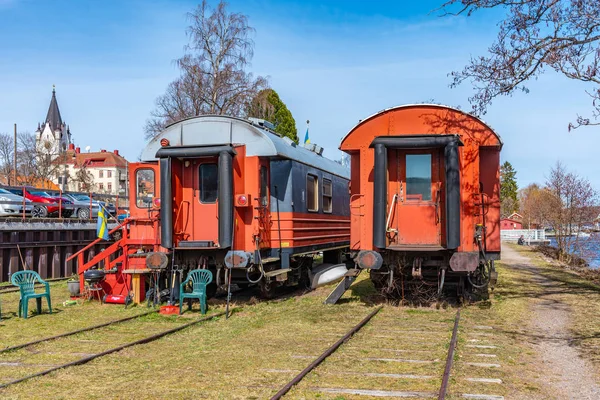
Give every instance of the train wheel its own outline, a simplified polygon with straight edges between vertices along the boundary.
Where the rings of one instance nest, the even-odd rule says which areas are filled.
[[[259,284],[261,298],[262,297],[265,299],[270,299],[274,297],[275,287],[275,286],[272,282],[268,282],[267,279],[262,279]]]
[[[389,273],[381,273],[384,271],[378,270],[370,270],[370,278],[375,288],[378,292],[382,293],[384,290],[389,284]]]

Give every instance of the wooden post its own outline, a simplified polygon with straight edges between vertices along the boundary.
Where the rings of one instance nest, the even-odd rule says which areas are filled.
[[[76,268],[76,266],[74,269],[74,264],[73,260],[67,262],[66,259],[70,257],[74,254],[73,245],[68,245],[70,246],[66,246],[65,255],[65,262],[63,276],[70,276]],[[65,231],[66,241],[68,243],[73,243],[73,231],[67,231],[66,233]]]
[[[17,125],[15,122],[14,127],[14,155],[13,174],[13,185],[17,186]]]
[[[24,270],[25,269],[36,271],[34,260],[33,247],[26,247],[25,249],[21,248],[21,252],[24,253],[24,259],[26,266],[24,266]],[[34,243],[33,236],[33,232],[27,231],[25,234],[25,243]],[[37,272],[40,273],[39,269]]]
[[[52,277],[55,278],[62,277],[61,270],[61,248],[57,246],[53,246],[52,257]]]
[[[19,242],[19,232],[14,230],[11,234],[11,243],[14,243],[14,248],[11,248],[10,253],[9,274],[10,275],[14,274],[20,270],[19,263],[20,265],[20,259],[17,247],[17,245]]]
[[[43,243],[45,245],[39,248],[38,267],[38,272],[43,279],[48,278],[49,274],[48,255],[49,248],[47,245],[48,231],[41,231],[40,234],[39,243]],[[55,276],[49,275],[53,278]]]
[[[2,249],[0,249],[0,282],[4,282],[6,280],[7,272],[8,272],[5,266],[6,262],[6,260],[4,257],[5,251]],[[1,243],[4,243],[6,238],[7,238],[5,232],[0,232],[0,237]]]

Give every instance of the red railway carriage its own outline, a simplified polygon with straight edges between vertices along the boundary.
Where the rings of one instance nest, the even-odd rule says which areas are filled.
[[[462,294],[484,289],[496,276],[492,262],[500,257],[499,161],[502,144],[500,137],[480,119],[453,108],[437,105],[420,104],[401,106],[385,110],[363,120],[346,135],[339,148],[351,156],[351,249],[359,266],[371,270],[371,277],[377,288],[389,294],[397,296],[406,295],[411,287],[430,287],[439,295],[444,288],[454,287]]]
[[[319,147],[305,148],[277,135],[260,120],[251,121],[222,116],[200,116],[175,123],[167,128],[147,145],[141,156],[142,162],[129,164],[130,194],[130,215],[123,238],[117,245],[122,253],[128,254],[116,268],[116,273],[106,278],[105,286],[108,292],[122,292],[129,281],[123,273],[136,275],[136,271],[144,269],[149,255],[159,253],[167,254],[151,259],[150,264],[162,261],[164,269],[161,290],[169,287],[170,268],[174,266],[184,278],[187,270],[207,268],[213,271],[215,278],[212,290],[225,283],[230,270],[233,282],[241,286],[257,282],[267,296],[275,285],[298,284],[303,280],[315,286],[340,277],[347,270],[340,265],[349,245],[350,227],[348,182],[350,170],[335,162],[323,157]],[[324,265],[313,269],[313,255],[323,252]]]

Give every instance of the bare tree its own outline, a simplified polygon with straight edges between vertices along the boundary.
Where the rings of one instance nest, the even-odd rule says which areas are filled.
[[[12,181],[12,174],[14,167],[14,140],[13,136],[5,133],[1,133],[0,136],[0,177],[4,178],[6,184],[11,185]]]
[[[507,13],[505,18],[499,25],[499,32],[496,40],[489,49],[489,55],[472,58],[467,66],[461,71],[452,72],[453,82],[451,86],[457,86],[466,80],[473,83],[475,93],[470,99],[475,114],[484,114],[494,98],[503,95],[511,95],[516,91],[528,92],[526,82],[539,76],[547,69],[552,69],[568,78],[592,84],[587,92],[592,99],[592,119],[578,116],[575,122],[569,124],[569,129],[585,125],[598,125],[600,114],[600,0],[449,0],[440,7],[446,15],[471,15],[480,9],[505,8]]]
[[[76,183],[77,191],[90,192],[96,191],[96,185],[94,182],[94,178],[90,171],[87,169],[87,165],[80,165],[73,177],[69,177],[71,178],[73,183]]]
[[[17,160],[18,180],[20,184],[31,185],[40,185],[48,181],[54,181],[59,175],[62,167],[60,161],[59,154],[54,154],[49,142],[45,149],[38,149],[36,145],[36,139],[35,135],[28,132],[22,132],[18,134],[18,143]]]
[[[538,185],[539,184],[533,183],[519,191],[519,197],[520,213],[523,218],[523,224],[529,229],[534,228],[539,229],[548,225],[548,216],[551,211],[549,207],[553,200],[552,194],[547,188],[543,188]]]
[[[189,43],[186,47],[186,54],[175,62],[181,70],[180,77],[169,84],[165,93],[156,99],[156,109],[151,113],[151,117],[145,124],[146,139],[152,138],[167,125],[182,119],[203,114],[222,114],[240,116],[244,115],[244,108],[259,91],[267,87],[267,79],[261,76],[255,77],[246,70],[253,56],[254,43],[251,37],[255,30],[248,25],[248,17],[239,13],[228,13],[226,2],[222,1],[213,10],[205,0],[194,11],[187,14],[191,23],[187,30]]]
[[[551,170],[550,175],[546,183],[546,188],[551,195],[546,198],[548,211],[547,218],[554,229],[559,256],[563,261],[568,261],[572,252],[580,247],[580,233],[585,225],[593,221],[595,217],[595,207],[598,202],[598,194],[588,180],[566,170],[565,166],[559,162]]]

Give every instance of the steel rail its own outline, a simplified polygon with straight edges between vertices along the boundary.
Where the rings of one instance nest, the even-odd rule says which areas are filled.
[[[54,340],[93,330],[119,323],[124,322],[138,318],[144,316],[155,313],[159,310],[151,311],[128,317],[116,320],[111,321],[96,325],[84,328],[45,338],[40,339],[33,341],[5,348],[0,350],[0,354],[20,349],[31,346],[37,344]]]
[[[458,329],[460,317],[460,307],[456,314],[453,331],[446,361],[446,364],[443,376],[442,382],[438,396],[438,400],[444,400],[446,396],[447,389],[454,356],[454,351],[456,347]]]
[[[336,351],[342,344],[351,338],[351,336],[359,330],[371,320],[382,308],[382,305],[368,315],[341,338],[330,347],[322,354],[289,382],[274,395],[270,400],[279,400],[295,385],[299,382],[310,372],[315,368],[330,355]]]
[[[205,321],[225,315],[225,311],[202,318],[185,324],[181,326],[164,331],[133,342],[127,343],[105,351],[67,363],[27,376],[6,383],[0,384],[0,389],[3,389],[15,384],[34,378],[43,376],[58,370],[74,366],[85,364],[97,358],[105,356],[133,346],[149,343],[157,340],[163,337],[177,332],[194,325]]]

